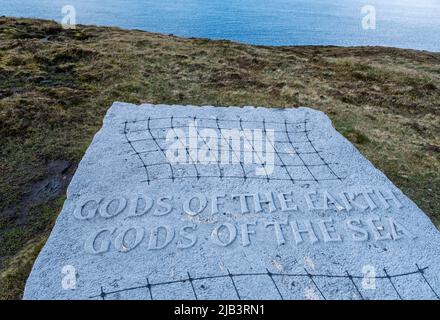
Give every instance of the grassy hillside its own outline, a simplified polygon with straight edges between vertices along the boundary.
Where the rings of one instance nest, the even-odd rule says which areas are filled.
[[[20,298],[25,281],[35,258],[44,243],[62,205],[67,185],[94,134],[100,127],[104,114],[113,101],[208,105],[245,105],[285,107],[308,106],[324,111],[331,117],[336,128],[355,144],[364,155],[369,159],[428,214],[436,225],[440,226],[440,54],[419,51],[372,47],[341,48],[337,47],[273,47],[251,46],[225,41],[213,41],[202,39],[187,39],[145,32],[87,26],[81,26],[74,30],[63,30],[58,24],[49,21],[0,17],[0,299]]]

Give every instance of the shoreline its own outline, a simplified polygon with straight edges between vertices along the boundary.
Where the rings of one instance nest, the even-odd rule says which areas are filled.
[[[268,48],[302,48],[300,47],[311,48],[315,47],[320,48],[336,48],[359,49],[365,48],[392,49],[412,51],[436,54],[440,54],[440,49],[437,51],[407,47],[401,47],[381,45],[348,45],[326,44],[300,44],[274,45],[258,44],[230,39],[222,38],[209,38],[193,36],[187,36],[170,33],[164,33],[153,31],[134,28],[126,28],[115,25],[105,25],[85,24],[76,24],[77,27],[82,28],[92,27],[97,28],[107,28],[114,29],[137,32],[143,32],[155,35],[173,37],[188,40],[203,40],[215,42],[229,42],[241,45]],[[0,18],[13,19],[28,20],[43,21],[55,23],[61,26],[60,22],[56,20],[33,17],[9,16],[0,16]]]

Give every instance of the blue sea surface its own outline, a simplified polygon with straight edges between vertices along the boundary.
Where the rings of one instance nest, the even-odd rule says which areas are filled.
[[[73,5],[76,10],[76,23],[119,27],[171,34],[188,37],[202,37],[214,39],[227,39],[251,44],[270,45],[340,45],[344,46],[373,45],[440,51],[440,0],[19,0],[0,0],[0,15],[52,19],[60,22],[63,17],[62,6]],[[373,5],[376,10],[376,30],[366,30],[362,28],[362,18],[366,15],[361,12],[361,8],[366,5]]]

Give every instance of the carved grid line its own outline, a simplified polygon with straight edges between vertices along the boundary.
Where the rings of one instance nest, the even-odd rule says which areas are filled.
[[[387,268],[383,268],[383,270],[385,273],[386,277],[389,281],[393,288],[399,298],[399,300],[403,300],[402,297],[398,291],[395,285],[392,280],[392,278],[388,273],[386,269]]]
[[[221,130],[219,123],[220,120],[219,120],[217,116],[215,120],[216,122],[218,131],[219,129],[220,134],[225,141],[227,142],[228,146],[232,152],[232,153],[236,158],[240,165],[241,169],[243,173],[243,178],[246,182],[247,177],[246,172],[244,168],[243,164],[240,157],[236,154],[234,149],[231,145],[230,140],[227,140],[224,136]]]
[[[217,127],[215,126],[208,126],[204,125],[202,126],[198,126],[198,128],[203,129],[217,129]],[[187,128],[187,125],[175,125],[173,128],[175,129],[183,129]],[[144,129],[135,129],[130,131],[131,133],[142,132],[146,130]],[[165,127],[151,128],[152,129],[162,129],[164,130],[169,129],[173,129],[169,126],[163,126]],[[275,130],[274,128],[273,132],[276,133],[280,133],[284,134],[286,131],[284,130]],[[290,133],[299,133],[296,131],[288,131]],[[230,121],[240,121],[240,119],[232,120]],[[197,120],[201,120],[204,118],[198,118],[197,116]],[[298,141],[301,142],[309,142],[306,140],[304,141]],[[219,121],[224,121],[223,119],[219,119]],[[243,120],[241,121],[244,123],[247,121]],[[191,120],[194,120],[194,117],[192,117]],[[210,120],[215,121],[215,118]],[[230,128],[222,128],[225,129],[232,129]],[[175,120],[178,117],[174,117]],[[131,123],[128,120],[127,123]],[[265,123],[270,123],[266,121],[265,121]],[[286,143],[288,142],[286,141],[282,141]],[[133,123],[140,122],[138,121],[137,121]],[[262,120],[258,121],[261,122],[261,121]],[[303,122],[300,123],[303,124]]]
[[[320,294],[323,298],[325,300],[327,300],[325,296],[317,284],[314,280],[314,276],[307,271],[308,270],[304,268],[305,271],[307,276],[311,281]]]
[[[147,179],[142,181],[149,183],[156,180],[194,179],[205,178],[219,178],[242,179],[245,181],[248,179],[283,181],[300,182],[315,182],[317,183],[325,181],[342,180],[334,171],[321,154],[323,152],[317,150],[309,136],[307,126],[308,120],[293,122],[289,122],[285,120],[281,122],[261,120],[225,119],[214,118],[178,117],[170,116],[172,117],[153,118],[149,117],[142,120],[126,121],[124,124],[124,136],[134,153],[140,160],[147,175]],[[179,177],[175,175],[173,164],[167,161],[151,163],[147,163],[141,155],[150,153],[159,152],[166,158],[166,155],[158,140],[165,140],[165,138],[154,136],[152,130],[163,130],[167,128],[172,129],[174,133],[177,126],[173,123],[173,119],[189,119],[208,120],[216,122],[216,127],[211,127],[207,126],[202,128],[209,128],[218,130],[222,139],[227,142],[228,146],[232,152],[232,156],[236,158],[243,174],[241,175],[224,175],[224,170],[221,168],[219,159],[216,154],[215,158],[219,172],[219,176],[201,174],[197,165],[205,163],[210,164],[213,162],[193,161],[190,151],[197,150],[184,145],[186,153],[195,169],[195,175],[188,175]],[[287,143],[292,148],[292,152],[287,152],[279,151],[271,141],[270,142],[274,150],[273,152],[264,152],[267,154],[275,154],[282,164],[273,163],[275,168],[283,168],[289,179],[281,177],[270,177],[267,171],[266,165],[262,160],[252,144],[246,136],[243,137],[251,146],[253,150],[239,150],[243,153],[251,153],[258,157],[265,172],[265,177],[255,176],[251,176],[246,173],[243,162],[231,145],[231,141],[242,139],[226,139],[222,132],[222,129],[234,129],[219,126],[221,121],[224,122],[239,121],[240,129],[243,130],[243,123],[249,122],[263,124],[263,132],[267,135],[266,123],[271,123],[280,125],[284,125],[285,130],[279,131],[286,135],[287,141],[276,141],[277,144]],[[152,178],[148,168],[152,166],[162,166],[160,165],[168,166],[170,170],[170,176]],[[288,169],[290,167],[305,167],[312,179],[295,178]],[[320,178],[312,172],[311,167],[326,167],[328,171],[335,178]],[[137,150],[134,143],[141,141],[153,141],[157,149],[147,150]],[[316,164],[307,164],[302,155],[307,155],[316,154],[322,163]],[[146,120],[147,124],[146,129],[127,130],[127,124],[131,123],[135,124]],[[281,155],[297,156],[301,164],[286,164]],[[158,119],[170,120],[170,125],[163,127],[151,127],[152,120],[160,120]],[[141,132],[146,130],[148,137],[130,140],[128,134],[134,132]],[[306,141],[292,141],[291,133],[305,134]],[[287,126],[292,124],[303,126],[303,130],[289,131]],[[313,151],[307,152],[298,150],[300,144],[305,144],[310,147]],[[202,138],[206,145],[206,140],[200,135],[197,126],[197,138]]]
[[[215,158],[216,162],[219,172],[219,176],[221,180],[223,177],[223,170],[220,165],[220,161],[216,155]],[[200,137],[206,145],[208,145],[205,139],[199,134],[199,130],[196,130],[197,134],[197,137]],[[206,162],[198,160],[197,158],[198,163],[200,163],[204,164]],[[196,116],[194,116],[193,121],[196,122]],[[211,148],[209,146],[208,150],[211,152]],[[207,162],[206,164],[211,164],[211,162]]]
[[[274,164],[274,166],[279,167],[304,167],[304,165],[300,164],[286,164],[278,165]],[[157,163],[152,163],[147,166],[156,166],[167,165],[170,163],[168,162],[155,162]],[[200,164],[213,164],[213,162],[211,161],[202,161],[198,160],[197,163]],[[315,167],[326,166],[326,164],[308,164],[309,167]],[[138,168],[143,168],[143,166],[142,166]],[[333,178],[332,180],[334,180]]]
[[[352,276],[351,275],[347,270],[346,273],[348,278],[349,278],[353,285],[356,290],[356,291],[361,298],[361,300],[364,300],[364,298],[358,287],[354,281]]]
[[[318,182],[317,178],[315,177],[307,165],[303,158],[300,154],[296,153],[301,161],[304,165],[307,170],[313,178],[314,181],[317,182]],[[288,131],[287,125],[287,121],[285,121],[284,126],[285,124],[285,129],[287,137],[291,146],[295,153],[296,150],[290,137],[290,133]],[[307,123],[307,120],[304,120],[304,123]]]
[[[270,181],[266,167],[266,163],[262,161],[262,160],[257,152],[256,153],[253,145],[246,136],[247,135],[243,134],[244,139],[250,144],[253,152],[254,152],[253,155],[257,155],[258,158],[261,164],[264,169],[267,181],[269,182]],[[239,121],[239,125],[242,132],[244,131],[242,125],[242,120],[240,117]]]
[[[233,276],[230,272],[228,268],[227,272],[228,270],[228,275],[230,278],[235,291],[237,296],[240,301],[241,299],[241,298],[237,288],[235,284],[235,282],[233,278]]]
[[[174,119],[186,119],[190,120],[194,117],[192,116],[174,116]],[[135,123],[148,121],[148,118],[146,119],[140,119],[129,121],[126,122],[128,123]],[[231,122],[236,121],[240,118],[231,119],[227,119],[223,118],[224,119],[218,119],[219,121],[226,122]],[[284,122],[274,121],[267,121],[268,124],[283,125],[284,125]],[[212,118],[200,117],[197,119],[201,120],[212,121],[216,121],[216,118]],[[257,123],[261,122],[261,120],[243,120],[244,123]],[[149,117],[152,120],[167,120],[170,118],[168,117],[159,117],[151,118]],[[294,125],[301,124],[304,122],[300,121],[295,121],[297,122],[288,122],[288,125]]]
[[[280,291],[274,279],[273,280],[273,276],[271,272],[267,269],[266,268],[267,272],[267,273],[275,287],[282,301],[283,300],[284,300],[283,296]]]
[[[257,176],[253,177],[246,176],[246,179],[242,176],[223,175],[222,178],[229,179],[242,179],[247,180],[245,179],[260,180],[265,182],[269,182],[266,177],[261,177]],[[190,176],[185,176],[175,177],[175,179],[195,179],[203,177],[204,178],[219,178],[219,176],[211,175],[196,176],[188,175]],[[269,178],[271,182],[272,181],[291,181],[291,179],[289,178]],[[300,179],[296,178],[295,181],[298,182],[317,182],[313,179]],[[159,178],[155,178],[154,181],[166,180],[170,180],[172,178],[168,177],[161,177]],[[319,180],[320,182],[325,181],[335,181],[335,179],[333,178],[322,178]],[[147,180],[141,180],[141,182],[145,182]]]
[[[154,142],[158,148],[162,153],[165,158],[166,158],[166,155],[163,149],[156,140],[151,131],[150,126],[150,116],[147,121],[147,128],[148,132],[151,136]],[[171,172],[171,178],[173,182],[174,180],[174,170],[172,165],[168,162],[169,167]],[[151,182],[148,179],[147,183]]]
[[[150,150],[138,151],[137,153],[141,154],[157,152],[162,151],[159,149],[154,149]],[[292,153],[290,152],[275,151],[273,152],[267,152],[265,153],[271,154],[275,154],[277,153],[281,155],[292,155]],[[322,151],[316,151],[318,152],[312,151],[314,152],[297,152],[294,154],[302,154],[300,155],[311,154],[322,153]],[[247,153],[253,153],[253,151],[247,150],[249,151],[243,150],[240,152]],[[148,139],[143,139],[141,140],[131,140],[130,142],[144,141]],[[188,150],[199,150],[196,148],[188,148]],[[149,139],[147,140],[151,140],[153,139]]]
[[[292,183],[295,184],[295,180],[294,179],[287,168],[287,167],[282,158],[278,152],[274,153],[276,154],[280,161],[282,165],[280,166],[284,168]],[[263,130],[266,135],[266,123],[264,119],[263,121]],[[275,147],[269,139],[268,140],[275,151],[276,149]],[[290,143],[290,140],[289,141]]]
[[[440,298],[439,296],[432,286],[428,281],[424,273],[426,269],[427,268],[420,268],[418,264],[416,264],[416,266],[422,277],[425,283],[429,286],[430,290],[431,290],[438,300],[440,300]]]
[[[127,121],[125,121],[124,126],[124,135],[127,141],[127,142],[138,157],[143,165],[144,170],[145,169],[147,177],[147,183],[151,182],[150,181],[148,167],[145,163],[143,158],[141,157],[139,152],[135,149],[132,143],[129,139],[127,133]]]
[[[139,142],[157,140],[155,141],[162,140],[167,140],[166,137],[156,137],[155,139],[149,138],[144,138],[132,140],[130,140],[132,143]],[[303,141],[299,141],[293,142],[296,144],[307,144],[311,142],[313,140],[305,140]],[[277,143],[282,144],[287,144],[291,143],[287,140],[279,140],[281,141],[277,141]],[[198,129],[216,129],[218,128],[210,127],[198,127]],[[228,140],[233,141],[241,141],[241,139],[235,139],[231,138]],[[197,137],[188,136],[188,138],[195,138]],[[140,130],[136,132],[142,132],[146,130],[144,130]],[[171,129],[177,129],[177,127],[173,128],[168,128]],[[226,128],[222,128],[220,129],[224,129]],[[314,153],[318,152],[316,151],[317,152],[312,152]],[[282,132],[285,133],[285,131]],[[133,132],[135,131],[130,131]]]
[[[351,275],[347,270],[345,274],[340,275],[336,274],[312,274],[304,268],[305,273],[273,273],[266,269],[266,272],[252,273],[239,273],[233,274],[227,268],[227,274],[223,274],[210,276],[192,277],[189,272],[187,273],[188,277],[180,280],[172,280],[164,282],[150,283],[147,277],[147,284],[143,285],[110,291],[106,292],[102,286],[100,288],[100,293],[88,298],[100,298],[104,300],[107,296],[114,294],[141,289],[148,288],[150,297],[153,301],[152,288],[172,284],[189,282],[195,299],[199,299],[193,283],[196,281],[213,279],[226,278],[230,279],[235,292],[238,299],[241,300],[240,294],[233,277],[250,276],[268,276],[282,300],[284,298],[275,281],[274,277],[293,277],[308,278],[319,292],[323,299],[327,299],[326,298],[318,284],[314,279],[319,278],[349,279],[362,300],[365,300],[354,280],[355,279],[363,279],[367,278],[382,279],[388,279],[399,299],[404,300],[391,279],[417,274],[420,274],[423,280],[428,286],[438,300],[440,299],[433,287],[426,277],[425,272],[429,267],[421,268],[416,264],[417,270],[393,275],[389,274],[385,268],[383,270],[385,275],[379,275],[374,277],[363,275]]]
[[[190,153],[188,147],[185,146],[180,139],[178,139],[181,145],[185,148],[186,152],[186,153],[190,159],[194,167],[196,173],[196,177],[198,181],[200,177],[198,169],[196,163],[192,158]],[[171,116],[170,120],[170,124],[172,129],[174,133],[175,134],[176,134],[175,130],[173,126],[173,116]],[[166,159],[166,156],[165,157]]]
[[[334,176],[340,181],[342,181],[342,177],[341,179],[333,170],[330,166],[321,155],[320,153],[317,153],[318,156],[321,160],[327,167]],[[307,128],[307,122],[306,120],[304,124],[305,128],[305,134],[308,141],[316,153],[316,151],[317,151],[314,145],[312,140],[310,139]]]
[[[151,284],[149,283],[149,279],[147,276],[147,287],[149,291],[150,299],[153,300],[153,297],[151,288]]]

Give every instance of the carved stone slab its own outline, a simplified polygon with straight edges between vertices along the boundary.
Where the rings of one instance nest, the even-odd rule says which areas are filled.
[[[291,109],[141,105],[114,103],[106,115],[102,129],[96,134],[68,188],[67,199],[49,239],[36,261],[26,286],[24,299],[437,299],[440,291],[440,235],[424,213],[334,129],[328,117],[321,112],[306,108]]]

